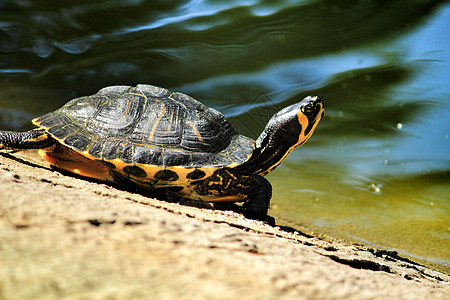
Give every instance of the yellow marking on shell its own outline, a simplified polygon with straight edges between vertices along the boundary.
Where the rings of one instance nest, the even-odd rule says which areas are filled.
[[[108,159],[103,159],[104,161],[109,162],[115,165],[116,167],[115,171],[119,172],[123,175],[131,178],[138,183],[147,180],[153,180],[156,173],[164,169],[172,171],[178,174],[179,179],[175,181],[160,181],[166,185],[189,185],[190,182],[196,180],[187,179],[187,174],[191,173],[195,168],[187,166],[165,166],[143,164],[137,163],[133,164],[131,163],[127,163],[117,158],[112,160]],[[132,166],[134,165],[141,168],[147,173],[147,178],[137,177],[124,172],[123,169],[128,166]],[[101,160],[101,158],[89,154],[89,150],[85,151],[81,151],[74,149],[70,146],[64,145],[64,139],[54,138],[57,140],[65,147],[67,147],[88,159],[94,161]],[[202,179],[210,177],[221,166],[203,166],[199,168],[206,173]],[[234,163],[226,166],[228,168],[234,168],[242,163]],[[84,176],[93,178],[88,175],[82,174]],[[249,159],[250,155],[249,155],[245,161]]]
[[[130,109],[131,103],[128,99],[127,102],[127,107],[125,111],[122,115],[122,117],[114,124],[118,124],[123,121],[124,117],[125,119],[126,117],[127,116]]]
[[[117,158],[112,160],[104,159],[104,161],[114,164],[116,168],[114,170],[127,177],[144,189],[149,189],[149,182],[156,188],[176,185],[186,187],[178,193],[186,198],[211,202],[237,202],[246,200],[243,196],[237,195],[224,196],[206,195],[199,195],[195,193],[194,186],[191,186],[191,182],[197,180],[188,179],[187,175],[192,172],[196,168],[187,166],[173,166],[165,167],[156,165],[138,164],[132,164],[124,162]],[[103,181],[114,182],[114,179],[109,172],[96,171],[96,169],[84,171],[78,167],[80,163],[75,162],[70,166],[54,158],[51,153],[55,146],[54,144],[52,147],[38,150],[39,155],[51,164],[65,170],[85,177],[97,179]],[[176,172],[179,178],[175,181],[159,181],[158,184],[153,184],[155,174],[164,169]],[[80,151],[64,144],[64,139],[56,138],[50,134],[53,138],[61,143],[63,147],[67,147],[87,159],[91,160],[95,163],[102,158],[92,156],[88,151]],[[133,165],[141,168],[147,173],[147,177],[143,178],[134,176],[124,172],[123,168]],[[206,173],[202,180],[211,176],[221,166],[203,166],[197,167]],[[232,164],[225,166],[228,168],[233,168],[247,161],[251,157],[250,153],[245,160],[241,162]],[[32,122],[46,131],[51,127],[41,126],[35,118]],[[156,123],[151,133],[153,134],[156,128]],[[160,113],[158,120],[164,115]],[[109,168],[103,165],[104,170]]]
[[[170,116],[168,125],[167,132],[170,132],[171,130],[172,125],[174,122],[173,123],[174,116],[174,112],[173,108],[170,112]]]
[[[152,165],[142,164],[137,163],[133,164],[127,163],[117,158],[112,160],[106,159],[102,159],[105,161],[114,164],[116,167],[115,171],[120,173],[125,176],[128,177],[145,188],[145,182],[154,180],[154,175],[159,171],[163,170],[167,170],[175,172],[179,176],[178,180],[174,181],[166,181],[160,180],[156,186],[189,185],[192,179],[187,179],[187,175],[195,169],[193,168],[182,166],[169,166],[165,167],[156,165]],[[147,177],[137,177],[129,174],[123,171],[124,168],[130,166],[136,166],[142,169],[147,173]],[[211,175],[220,167],[210,166],[208,167],[201,167],[201,170],[206,174],[202,179],[212,176]],[[90,155],[87,151],[83,151],[85,152],[74,150],[88,159],[95,161],[99,160],[100,158]],[[232,167],[239,164],[234,164],[230,166]]]
[[[203,143],[204,143],[204,139],[203,138],[197,127],[193,124],[192,126],[194,133],[197,137],[200,142]]]
[[[170,186],[171,185],[181,184],[179,185],[188,184],[194,180],[185,178],[188,174],[194,170],[194,167],[184,166],[175,166],[165,167],[156,165],[138,164],[132,164],[124,162],[117,158],[112,160],[104,159],[106,161],[112,163],[116,166],[118,171],[127,176],[135,177],[122,171],[125,166],[135,165],[145,170],[148,174],[147,178],[152,180],[155,173],[163,169],[170,170],[176,172],[179,176],[179,180],[170,182]],[[96,161],[102,158],[90,155],[88,151],[81,151],[77,150],[72,147],[64,144],[64,139],[58,138],[54,136],[50,133],[47,133],[52,137],[66,147],[67,147],[85,157],[88,159]],[[201,179],[205,179],[211,176],[217,169],[222,168],[219,166],[202,166],[199,168],[207,174]],[[242,164],[248,161],[251,156],[250,152],[242,162],[234,163],[225,166],[228,168],[233,168]],[[41,126],[39,121],[37,122],[38,117],[32,120],[33,124],[47,131],[51,127],[45,126]],[[43,158],[47,160],[45,157],[44,151],[38,150],[43,153],[40,154]],[[152,130],[152,135],[156,129],[156,122]],[[159,121],[162,117],[164,113],[160,113]],[[84,176],[92,178],[93,177],[82,174]],[[165,109],[163,105],[164,112],[165,114]],[[134,177],[138,180],[140,178]]]
[[[39,116],[38,118],[34,118],[32,121],[32,125],[33,124],[37,126],[41,128],[39,129],[43,129],[47,131],[49,130],[47,129],[51,128],[47,126],[43,126],[42,127],[41,122],[38,122]],[[64,123],[62,122],[58,122],[60,123],[53,124],[52,128],[53,127],[57,125]]]
[[[118,172],[132,181],[144,189],[149,189],[152,185],[154,188],[174,186],[181,186],[184,188],[178,193],[184,197],[196,200],[201,200],[209,202],[240,202],[245,200],[245,197],[241,195],[231,195],[223,196],[211,194],[212,195],[198,195],[195,191],[194,187],[190,184],[193,180],[187,179],[187,174],[191,173],[196,168],[188,168],[181,166],[162,167],[153,165],[135,164],[133,165],[140,167],[147,173],[147,177],[143,178],[130,175],[122,170],[126,167],[132,165],[124,162],[119,159],[107,160],[103,160],[115,165],[114,171]],[[60,151],[65,148],[69,149],[68,156],[63,152],[63,159],[57,155],[62,153],[53,153],[53,149],[58,148],[54,144],[52,147],[38,150],[39,155],[51,164],[59,168],[85,177],[97,179],[103,181],[114,182],[114,179],[108,170],[108,167],[98,162],[99,158],[93,156],[86,152],[78,151],[64,145],[60,145]],[[175,181],[161,181],[155,183],[154,174],[164,169],[170,170],[178,174],[179,179]],[[210,166],[199,168],[207,174],[201,179],[209,178],[219,167]],[[213,182],[222,184],[223,177],[219,182]],[[239,164],[233,164],[228,167],[236,166]]]
[[[164,104],[163,105],[155,123],[156,124],[154,124],[149,136],[149,141],[152,141],[153,139],[154,134],[156,130],[157,126],[158,125],[160,121],[163,117],[166,111],[166,108]]]
[[[79,175],[104,181],[108,181],[112,179],[108,171],[107,167],[97,162],[91,160],[78,152],[68,147],[61,145],[56,144],[51,147],[38,151],[38,154],[51,164],[59,168]]]

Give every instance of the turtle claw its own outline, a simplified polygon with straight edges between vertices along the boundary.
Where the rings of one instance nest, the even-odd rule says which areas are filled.
[[[244,208],[243,215],[247,218],[264,222],[271,226],[275,226],[276,225],[275,218],[267,214],[267,208],[265,214],[257,213],[254,211],[248,210]]]
[[[261,221],[266,223],[271,226],[275,226],[275,218],[268,215],[267,214],[267,209],[263,209],[262,207],[259,207],[258,211],[249,209],[248,205],[244,204],[243,206],[238,205],[234,203],[214,203],[214,208],[221,210],[227,210],[242,214],[247,218],[249,219]]]
[[[268,224],[268,225],[275,226],[275,218],[272,217],[267,214],[269,206],[268,203],[265,205],[261,206],[259,202],[254,200],[252,201],[248,201],[243,204],[243,215],[248,218],[251,219],[262,221]],[[266,204],[266,201],[262,203]]]
[[[273,227],[277,226],[276,225],[276,222],[274,217],[267,215],[266,218],[265,222],[269,225]]]

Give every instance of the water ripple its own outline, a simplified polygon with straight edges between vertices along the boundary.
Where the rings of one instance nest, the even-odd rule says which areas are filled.
[[[127,33],[132,32],[147,30],[158,28],[171,24],[173,24],[197,18],[208,16],[212,16],[224,11],[240,6],[248,6],[253,5],[259,1],[254,0],[234,1],[224,1],[208,2],[200,0],[193,0],[189,1],[172,12],[167,14],[163,14],[154,20],[146,24],[141,25],[124,29],[123,32]],[[202,30],[210,28],[214,25],[209,23],[209,25],[203,24],[203,26],[196,29],[197,30]],[[224,24],[224,21],[215,20],[216,24]]]
[[[73,54],[81,54],[87,51],[93,47],[94,43],[98,41],[103,37],[99,35],[93,35],[86,38],[78,38],[62,42],[55,42],[54,45],[61,50],[68,53]]]

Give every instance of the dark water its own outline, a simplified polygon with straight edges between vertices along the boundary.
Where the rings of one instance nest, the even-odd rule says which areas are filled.
[[[274,172],[268,176],[274,186],[272,213],[281,224],[307,227],[313,231],[355,242],[393,249],[449,272],[450,265],[450,4],[445,1],[256,1],[155,1],[133,0],[111,1],[52,1],[2,0],[0,4],[0,128],[19,130],[31,128],[30,119],[60,106],[72,98],[93,93],[107,85],[149,83],[187,93],[226,114],[240,132],[255,138],[275,111],[310,94],[318,94],[327,102],[326,116],[309,142],[295,152]]]

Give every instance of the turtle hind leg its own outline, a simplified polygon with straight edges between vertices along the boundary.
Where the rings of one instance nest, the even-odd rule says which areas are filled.
[[[45,130],[39,129],[24,132],[4,131],[0,131],[0,149],[13,150],[41,149],[49,147],[55,143],[55,141]]]

